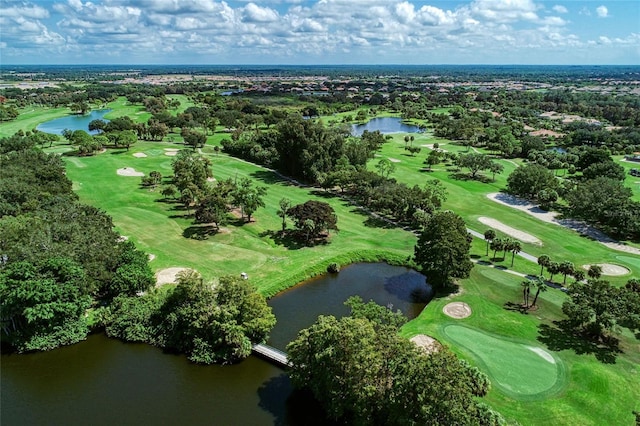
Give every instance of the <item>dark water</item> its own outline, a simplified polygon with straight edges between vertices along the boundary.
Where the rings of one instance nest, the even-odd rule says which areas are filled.
[[[183,356],[166,354],[159,349],[143,344],[127,344],[101,335],[90,336],[85,342],[48,352],[24,355],[1,355],[1,402],[0,421],[1,425],[135,425],[148,424],[171,425],[323,425],[328,423],[313,399],[293,390],[287,377],[281,369],[253,356],[234,366],[202,366],[191,364]],[[348,313],[342,302],[351,295],[359,294],[366,300],[372,299],[405,310],[406,315],[415,316],[424,306],[424,302],[413,304],[407,301],[416,293],[430,298],[423,276],[407,269],[383,264],[357,264],[344,269],[337,275],[316,279],[294,288],[269,301],[279,321],[270,339],[275,346],[284,347],[301,329],[311,325],[319,313],[340,316]]]
[[[43,132],[61,135],[64,129],[75,130],[83,130],[89,133],[97,133],[95,132],[88,132],[88,124],[95,119],[104,119],[103,117],[112,109],[103,109],[101,110],[94,110],[86,115],[70,115],[45,122],[37,126],[37,129]]]
[[[366,123],[362,124],[356,124],[352,125],[352,134],[359,137],[366,130],[372,132],[378,130],[383,134],[400,133],[419,133],[420,131],[419,127],[414,125],[410,125],[403,123],[401,119],[396,117],[378,117],[372,119]]]

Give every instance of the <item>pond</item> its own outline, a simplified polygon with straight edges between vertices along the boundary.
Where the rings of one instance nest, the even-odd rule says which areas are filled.
[[[372,132],[377,130],[384,134],[401,133],[421,133],[420,127],[404,123],[401,118],[395,117],[376,117],[363,124],[356,124],[352,125],[352,134],[360,137],[365,130]]]
[[[3,354],[1,358],[2,376],[0,387],[3,426],[18,424],[60,424],[125,425],[132,424],[299,425],[324,425],[329,424],[314,399],[299,392],[294,392],[287,376],[281,369],[253,356],[234,366],[200,366],[189,363],[184,356],[167,354],[156,348],[143,344],[128,344],[97,334],[78,344],[48,352],[24,355]],[[320,313],[341,316],[349,312],[342,304],[350,295],[358,294],[366,301],[372,299],[384,305],[390,304],[411,316],[417,315],[431,297],[431,291],[422,275],[408,269],[381,264],[356,264],[343,269],[339,274],[324,276],[301,284],[268,301],[279,319],[269,343],[282,348],[302,329],[310,325]]]
[[[94,110],[85,115],[70,115],[48,121],[37,126],[37,129],[43,132],[61,135],[64,129],[68,129],[73,131],[76,130],[83,130],[88,132],[88,125],[92,121],[96,119],[101,119],[108,121],[104,119],[104,116],[112,110],[110,109],[103,109],[99,110]],[[89,132],[93,134],[98,132]]]

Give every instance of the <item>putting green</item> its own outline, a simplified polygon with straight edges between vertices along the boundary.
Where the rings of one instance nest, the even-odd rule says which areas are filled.
[[[446,325],[443,330],[446,335],[458,345],[471,352],[478,362],[483,366],[482,370],[489,375],[493,385],[512,397],[518,399],[535,399],[546,397],[560,389],[564,384],[565,375],[563,366],[560,360],[547,351],[539,347],[530,346],[499,336],[491,335],[481,331],[458,325]]]

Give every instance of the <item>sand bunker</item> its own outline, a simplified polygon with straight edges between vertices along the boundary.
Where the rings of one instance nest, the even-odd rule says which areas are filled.
[[[177,267],[171,267],[173,268],[168,268],[161,270],[156,273],[156,287],[162,286],[162,285],[175,283],[177,279],[177,275],[181,272],[189,268]]]
[[[612,249],[637,255],[640,255],[640,249],[620,243],[598,230],[581,221],[573,219],[557,219],[558,213],[546,211],[527,201],[511,195],[503,193],[492,193],[486,195],[489,199],[512,208],[518,209],[543,221],[568,228],[595,240]]]
[[[429,149],[434,150],[434,144],[424,144],[420,146],[424,147],[429,148]],[[446,152],[448,151],[440,147],[446,144],[441,143],[440,142],[439,147],[437,150],[441,152]]]
[[[400,163],[401,161],[401,160],[394,158],[388,158],[389,160],[390,161],[394,163]]]
[[[153,254],[148,254],[148,260],[150,261],[152,261],[157,257]]]
[[[122,176],[126,176],[141,177],[145,174],[141,172],[137,172],[134,168],[126,167],[117,170],[117,174]]]
[[[601,267],[602,271],[602,275],[609,276],[621,276],[630,273],[630,270],[622,266],[613,264],[603,263],[596,264]],[[583,265],[582,268],[589,271],[590,265]]]
[[[508,226],[494,219],[486,217],[479,217],[478,221],[485,225],[498,230],[525,243],[530,243],[540,245],[543,243],[537,238],[532,235]]]
[[[435,339],[427,335],[419,334],[409,339],[415,344],[422,349],[427,353],[434,353],[439,351],[443,346]]]
[[[469,305],[463,302],[453,302],[444,306],[443,311],[446,315],[456,319],[460,319],[465,318],[470,316],[472,311]]]
[[[163,153],[167,156],[175,156],[179,153],[176,151],[165,151],[165,153]]]
[[[139,153],[134,153],[133,156],[137,158],[144,158],[148,156],[144,153],[138,152]]]

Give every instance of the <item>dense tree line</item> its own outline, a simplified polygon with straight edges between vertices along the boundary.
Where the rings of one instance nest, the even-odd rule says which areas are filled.
[[[460,360],[447,349],[428,354],[398,334],[398,329],[407,320],[400,314],[371,302],[364,304],[360,298],[351,298],[347,302],[352,314],[339,320],[332,316],[320,316],[315,324],[299,333],[297,338],[287,346],[289,359],[293,366],[290,375],[294,386],[310,390],[331,418],[351,424],[363,425],[374,424],[399,425],[443,424],[465,424],[498,425],[504,422],[501,416],[475,399],[488,393],[490,382],[484,374]]]
[[[191,361],[204,364],[219,363],[231,363],[247,357],[251,352],[252,344],[264,341],[275,323],[275,317],[267,305],[264,297],[260,295],[252,285],[239,277],[221,277],[218,282],[207,282],[196,272],[188,270],[179,274],[177,287],[167,293],[153,292],[140,297],[119,296],[104,315],[105,328],[107,335],[133,342],[144,342],[174,351],[185,353]]]
[[[106,302],[121,294],[133,295],[152,286],[155,280],[149,267],[146,254],[136,249],[132,243],[123,240],[114,232],[111,218],[96,208],[79,203],[71,190],[71,182],[66,178],[61,160],[56,154],[45,154],[33,146],[29,137],[16,137],[0,139],[0,169],[4,170],[0,178],[1,197],[0,228],[0,292],[2,328],[2,338],[20,351],[44,350],[76,342],[85,338],[89,330],[87,309],[99,302]]]

